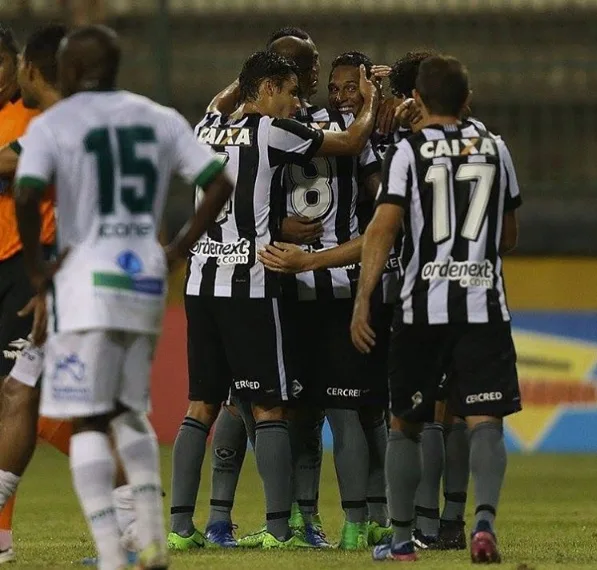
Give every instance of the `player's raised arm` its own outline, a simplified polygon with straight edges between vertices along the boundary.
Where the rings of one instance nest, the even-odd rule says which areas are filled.
[[[173,142],[177,172],[189,183],[204,189],[204,198],[193,216],[187,223],[166,249],[170,264],[177,259],[186,258],[191,247],[211,225],[231,195],[234,187],[228,177],[224,172],[225,162],[219,157],[207,146],[198,143],[188,122],[179,113],[174,113],[172,122]]]
[[[237,79],[216,95],[212,100],[208,106],[206,112],[213,113],[213,112],[228,115],[235,111],[240,101],[240,97],[239,80]]]
[[[374,83],[367,78],[365,67],[360,65],[360,82],[359,86],[364,100],[363,106],[356,117],[354,122],[343,132],[334,132],[326,131],[321,146],[316,154],[320,156],[356,156],[362,151],[368,141],[374,126],[379,99],[379,92]]]

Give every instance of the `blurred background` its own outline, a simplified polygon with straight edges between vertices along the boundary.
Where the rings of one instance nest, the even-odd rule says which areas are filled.
[[[0,18],[23,38],[39,23],[65,18],[75,25],[93,22],[106,22],[121,33],[125,55],[120,85],[178,108],[194,125],[199,119],[212,96],[235,79],[246,56],[263,47],[271,32],[286,25],[302,27],[312,36],[321,54],[322,72],[316,102],[325,103],[330,60],[346,50],[362,50],[378,64],[391,64],[408,50],[429,46],[460,58],[469,68],[474,92],[473,114],[505,138],[512,152],[525,202],[520,212],[521,238],[517,253],[506,261],[505,270],[514,322],[526,411],[510,423],[510,447],[523,450],[597,450],[597,259],[597,97],[597,54],[595,36],[597,25],[597,0],[0,0]],[[170,313],[158,368],[171,377],[180,375],[181,387],[186,383],[184,341],[184,315],[174,307]],[[187,217],[193,202],[191,189],[182,187],[170,198],[166,226],[175,233]],[[171,285],[173,303],[180,301],[183,284],[178,280]],[[170,438],[170,420],[164,419],[163,440]]]

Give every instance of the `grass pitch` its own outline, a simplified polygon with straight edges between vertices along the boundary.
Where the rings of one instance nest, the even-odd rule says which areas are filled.
[[[597,456],[513,455],[510,459],[497,528],[504,562],[502,568],[521,570],[597,568]],[[80,559],[93,553],[93,546],[72,490],[67,460],[52,449],[43,446],[38,449],[35,458],[21,485],[16,508],[15,527],[17,562],[8,566],[12,570],[46,568],[83,568],[77,564]],[[198,569],[236,570],[247,568],[259,570],[352,569],[375,568],[377,564],[371,561],[370,553],[312,552],[204,551],[173,556],[171,568],[175,570]],[[234,515],[241,535],[260,527],[263,516],[262,492],[252,453],[248,453],[239,488]],[[325,457],[321,494],[321,511],[329,538],[336,541],[341,524],[341,515],[332,459],[329,454]],[[416,566],[419,570],[471,568],[467,551],[442,553],[423,553]],[[206,459],[203,483],[198,503],[197,524],[202,529],[208,511],[210,468]],[[165,446],[162,450],[163,479],[165,487],[169,489],[171,448]],[[471,521],[471,511],[469,507],[467,520]]]

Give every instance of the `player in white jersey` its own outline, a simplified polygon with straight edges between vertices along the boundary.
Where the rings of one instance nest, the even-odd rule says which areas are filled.
[[[65,98],[31,124],[17,172],[17,215],[27,268],[38,295],[33,336],[36,343],[44,341],[44,325],[50,312],[41,408],[43,415],[75,418],[70,459],[74,485],[98,549],[100,570],[125,568],[127,561],[119,540],[112,496],[114,468],[107,432],[110,427],[135,497],[141,568],[166,568],[168,564],[163,525],[157,439],[145,415],[149,407],[149,376],[155,343],[160,330],[165,299],[167,264],[183,256],[213,220],[233,190],[223,171],[222,162],[206,149],[197,145],[190,126],[180,115],[145,98],[115,89],[121,51],[115,32],[105,27],[93,26],[74,31],[62,44],[59,54],[59,78]],[[172,172],[207,189],[206,198],[192,220],[165,253],[156,239]],[[65,256],[61,265],[49,272],[39,257],[39,191],[52,179],[56,182],[59,217],[59,248]]]

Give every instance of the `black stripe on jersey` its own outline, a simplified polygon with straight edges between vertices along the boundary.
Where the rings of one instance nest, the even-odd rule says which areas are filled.
[[[285,194],[283,184],[283,167],[279,167],[273,176],[272,181],[270,195],[270,207],[269,230],[272,241],[279,240],[282,221],[286,214],[286,205]],[[264,272],[265,286],[265,294],[266,298],[279,296],[281,285],[285,276],[277,274],[265,268]],[[297,282],[294,278],[292,281]]]
[[[353,180],[356,174],[354,166],[356,162],[353,157],[336,157],[338,192],[338,201],[335,222],[335,232],[338,245],[351,240],[351,230],[353,194]],[[346,269],[351,289],[351,294],[354,298],[359,275],[359,265],[357,264],[354,269]]]
[[[247,239],[251,243],[248,264],[237,264],[234,269],[231,286],[232,297],[249,298],[251,281],[250,269],[255,263],[256,258],[255,243],[257,232],[256,228],[254,206],[255,189],[259,168],[259,153],[255,147],[238,147],[239,156],[237,181],[234,198],[234,215],[239,239]],[[245,126],[258,129],[261,116],[257,115],[249,115]]]
[[[498,279],[497,266],[494,270],[493,289],[488,289],[486,293],[488,320],[490,322],[495,322],[503,320],[503,317],[497,287]],[[496,245],[498,215],[491,215],[486,217],[487,221],[487,233],[485,259],[493,260],[497,259],[499,254]],[[500,183],[498,175],[492,189],[488,203],[487,212],[498,212],[500,197]],[[496,171],[499,173],[499,164]]]
[[[270,165],[277,166],[291,163],[300,164],[308,164],[316,154],[323,142],[324,135],[323,131],[319,131],[292,119],[274,119],[272,122],[272,128],[278,128],[286,131],[306,141],[311,140],[312,143],[306,153],[294,153],[269,146],[268,151]]]
[[[381,162],[372,162],[367,165],[363,167],[359,167],[358,176],[359,174],[359,180],[365,181],[369,176],[381,172]]]
[[[462,236],[462,232],[455,230],[463,227],[468,211],[472,195],[471,189],[475,187],[475,181],[455,181],[453,174],[449,178],[449,192],[453,198],[454,205],[455,223],[452,230],[455,234],[451,251],[451,255],[454,261],[463,262],[468,260],[469,248],[469,241]],[[448,285],[448,314],[449,322],[467,322],[468,313],[467,308],[467,295],[457,280],[449,280]],[[446,140],[450,141],[461,137],[461,131],[446,133]],[[461,164],[467,162],[466,160],[452,160],[452,168],[456,171]]]

